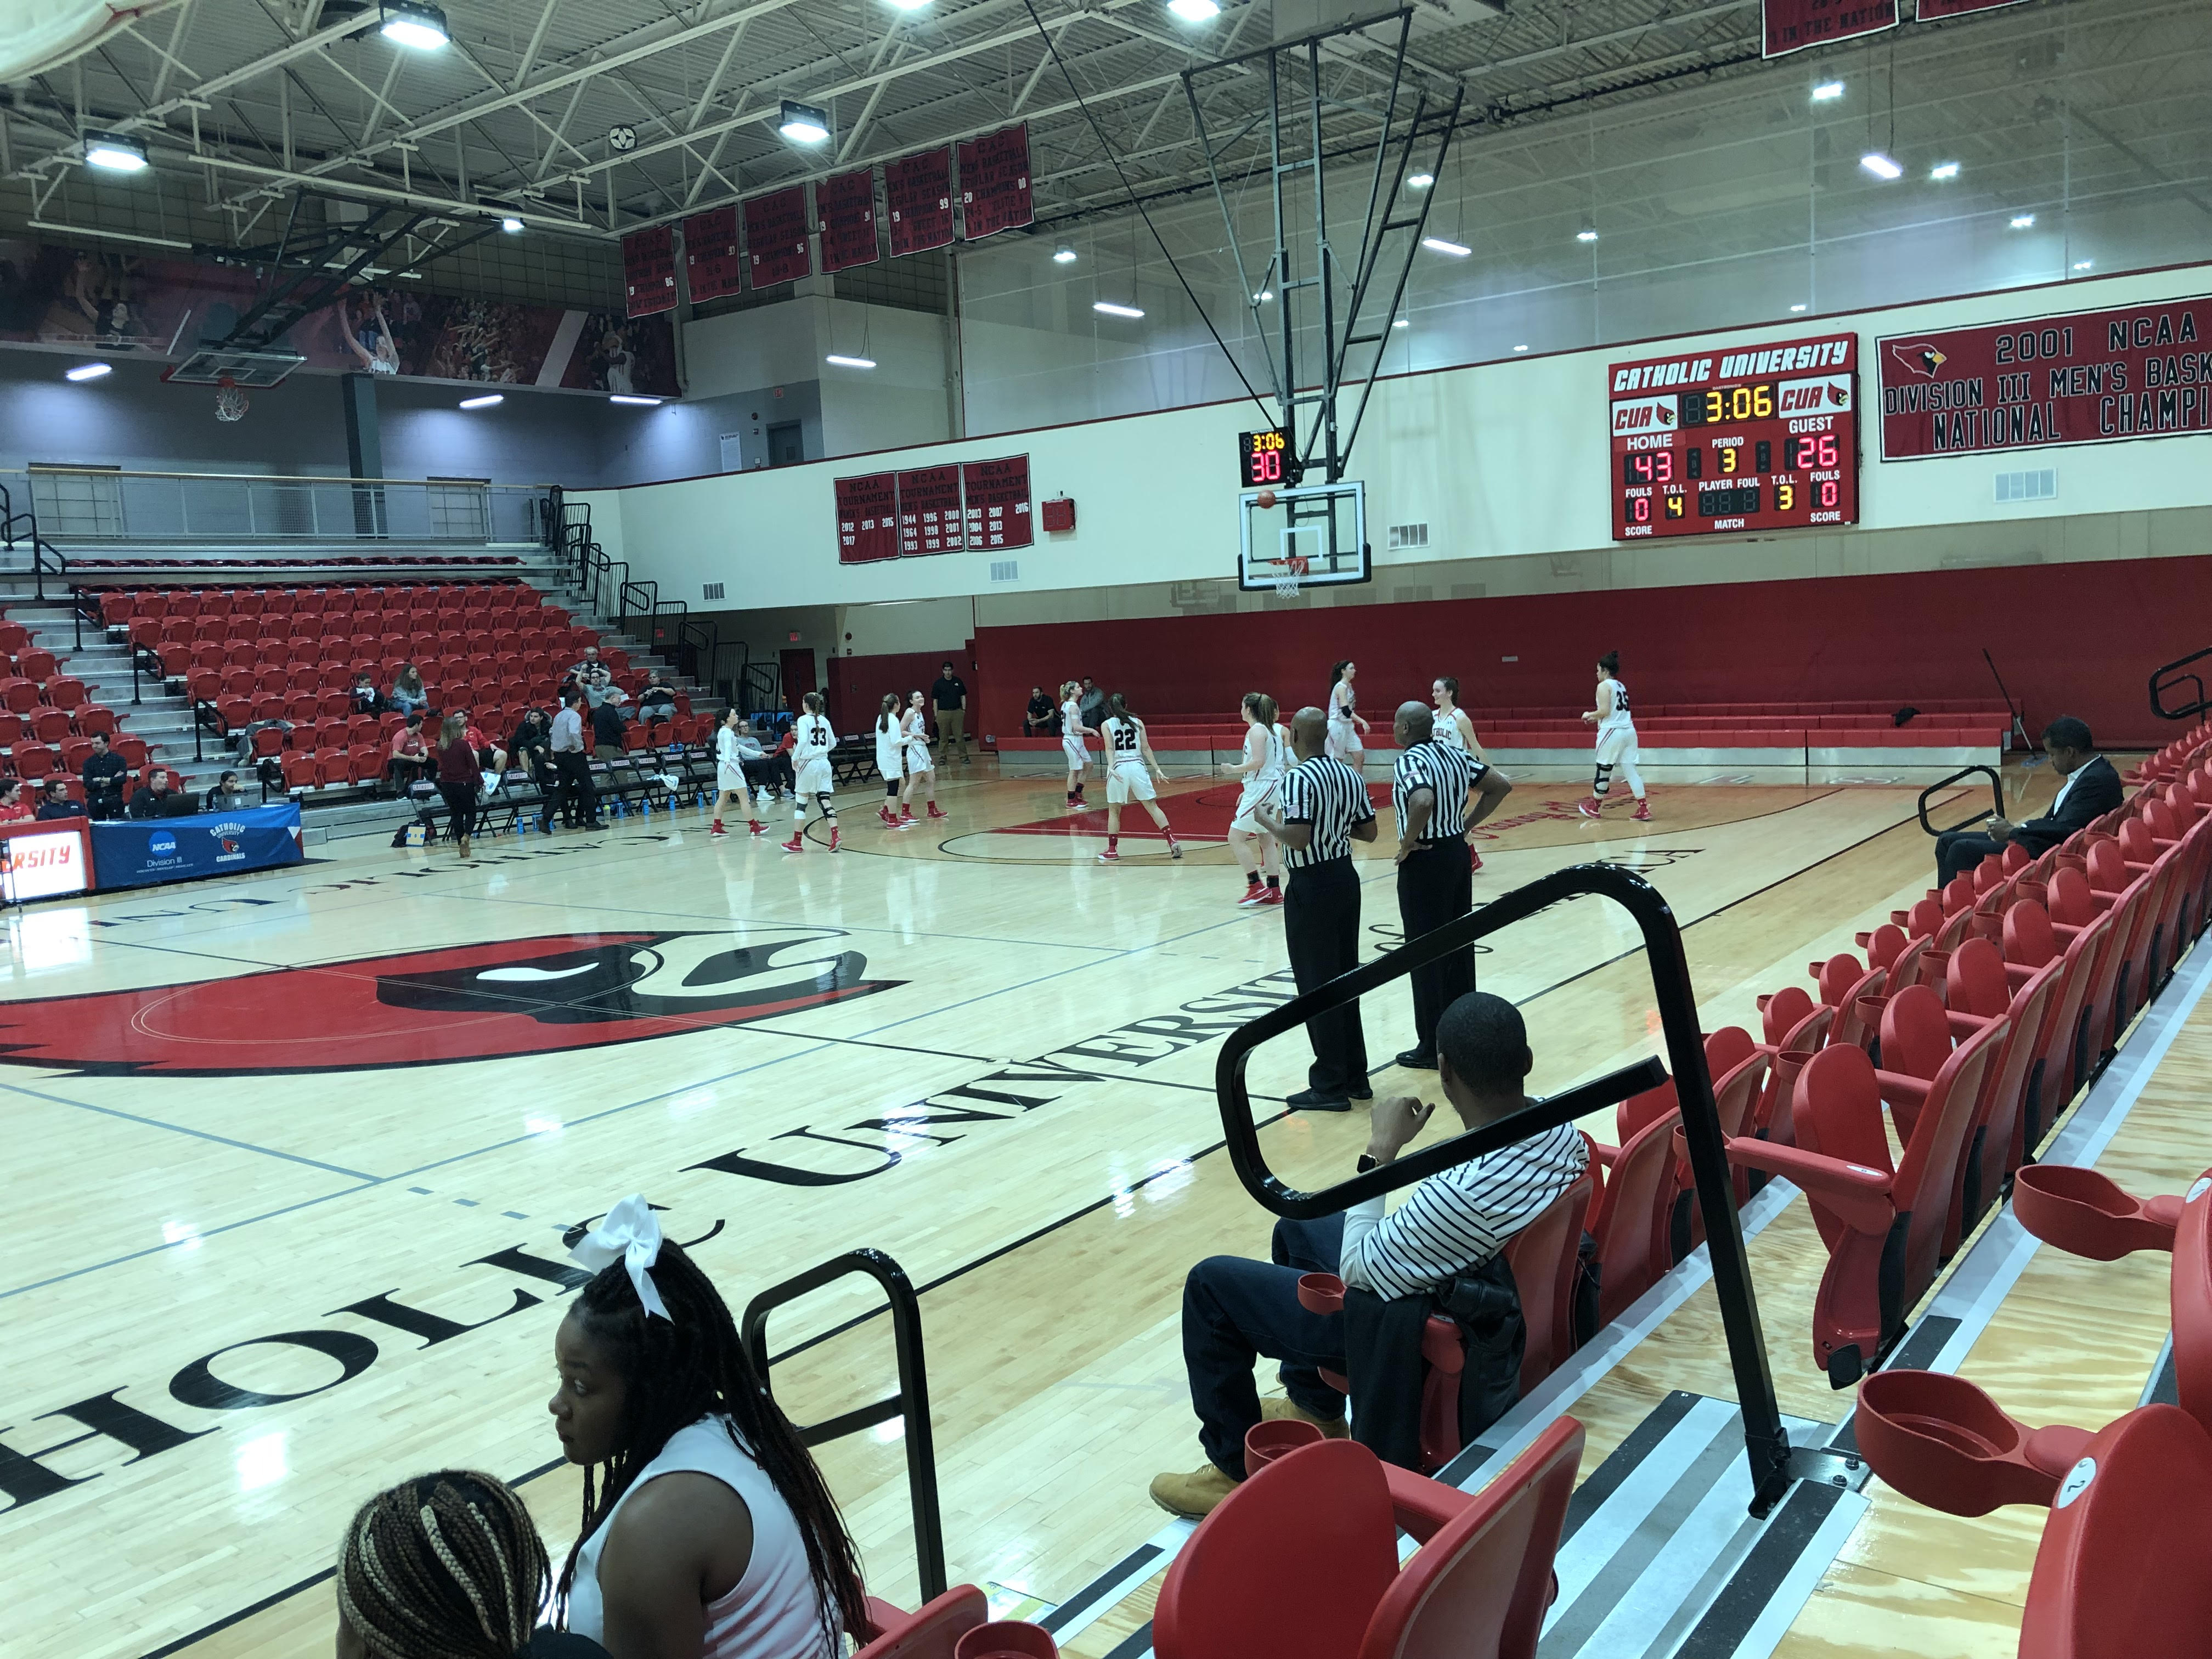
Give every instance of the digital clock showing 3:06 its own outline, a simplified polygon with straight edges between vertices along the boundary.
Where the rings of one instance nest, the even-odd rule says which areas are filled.
[[[1609,489],[1613,539],[1747,532],[1856,523],[1858,518],[1856,335],[1844,334],[1612,365],[1610,377],[1613,474]]]
[[[1294,488],[1300,481],[1303,467],[1283,430],[1273,428],[1239,434],[1240,487],[1247,489],[1279,485]]]

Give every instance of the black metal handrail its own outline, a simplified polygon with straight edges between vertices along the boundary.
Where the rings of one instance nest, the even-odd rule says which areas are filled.
[[[1952,786],[1978,774],[1988,778],[1992,790],[1992,810],[1988,816],[2002,817],[2005,810],[2002,778],[1996,769],[1986,765],[1969,765],[1923,790],[1916,805],[1919,824],[1931,837],[1967,829],[1984,821],[1984,815],[1978,812],[1951,826],[1941,829],[1930,822],[1927,811],[1932,797]]]
[[[204,762],[203,743],[204,732],[211,730],[220,737],[228,738],[227,724],[214,702],[193,696],[190,701],[193,719],[196,763]]]
[[[2177,677],[2173,672],[2212,656],[2212,647],[2206,647],[2160,666],[2153,672],[2149,680],[2150,707],[2157,717],[2172,721],[2191,719],[2212,710],[2212,699],[2208,699],[2203,678],[2194,672]],[[2181,709],[2170,709],[2164,705],[2162,692],[2185,684],[2195,686],[2195,701]]]
[[[918,1296],[903,1269],[888,1255],[870,1248],[843,1254],[759,1293],[747,1305],[741,1322],[741,1338],[763,1387],[774,1399],[766,1327],[769,1312],[841,1279],[859,1273],[873,1279],[886,1294],[892,1319],[898,1381],[897,1394],[805,1427],[794,1425],[802,1443],[811,1448],[898,1418],[902,1423],[921,1601],[927,1603],[945,1592],[946,1573]]]
[[[133,682],[132,702],[134,706],[142,704],[141,674],[149,672],[156,678],[157,689],[164,687],[167,678],[161,658],[156,650],[143,644],[135,644],[131,647]]]
[[[657,582],[651,580],[631,580],[626,575],[617,593],[616,614],[617,631],[628,633],[627,624],[631,616],[639,615],[649,619],[654,615],[659,603]],[[635,611],[632,608],[634,600],[638,607]]]
[[[19,512],[13,507],[12,497],[3,484],[0,486],[0,541],[10,552],[15,550],[20,538],[27,538],[30,544],[35,599],[42,602],[46,599],[45,581],[49,574],[56,577],[67,591],[69,561],[39,533],[34,504]]]
[[[675,650],[670,659],[680,677],[699,681],[701,663],[711,664],[719,647],[719,629],[714,624],[688,616],[678,623],[675,634]]]
[[[1217,1063],[1216,1090],[1225,1141],[1236,1174],[1254,1200],[1275,1215],[1310,1218],[1401,1188],[1664,1080],[1656,1060],[1645,1060],[1350,1180],[1310,1194],[1293,1188],[1270,1171],[1261,1152],[1244,1078],[1249,1055],[1261,1045],[1558,902],[1586,895],[1609,898],[1628,911],[1641,930],[1688,1149],[1740,1406],[1753,1487],[1751,1514],[1764,1517],[1796,1480],[1832,1480],[1838,1455],[1791,1446],[1783,1425],[1771,1373],[1692,990],[1678,927],[1663,897],[1640,877],[1619,866],[1595,863],[1559,870],[1265,1013],[1228,1036]]]

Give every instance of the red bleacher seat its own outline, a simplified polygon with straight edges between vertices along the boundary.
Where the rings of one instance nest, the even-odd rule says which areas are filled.
[[[167,596],[167,615],[172,618],[191,619],[198,617],[202,597],[197,589],[172,590]]]
[[[284,752],[288,747],[287,734],[272,726],[263,727],[253,733],[252,753],[258,759],[273,757]]]
[[[118,719],[113,711],[98,704],[86,704],[74,712],[73,726],[78,734],[88,738],[95,735],[106,735],[112,738],[118,729]]]
[[[43,683],[57,672],[57,658],[52,652],[36,647],[29,647],[15,653],[17,673],[23,678]]]
[[[31,638],[28,629],[21,623],[9,621],[0,621],[0,654],[14,655],[29,646]]]
[[[58,744],[70,733],[70,714],[62,710],[41,708],[33,713],[29,723],[33,735],[42,744]]]
[[[93,744],[88,737],[72,736],[64,739],[59,745],[59,764],[61,771],[73,775],[81,773],[84,765],[93,756]]]
[[[0,750],[11,749],[15,744],[24,739],[26,727],[22,717],[12,713],[0,712]]]
[[[295,791],[316,788],[319,785],[320,776],[317,759],[311,751],[294,750],[285,753],[283,763],[284,782],[288,789]]]
[[[234,732],[240,730],[252,720],[252,700],[242,696],[222,695],[212,699],[227,732]]]
[[[112,743],[112,751],[123,758],[127,767],[134,771],[146,764],[148,756],[147,745],[138,738],[125,733],[117,737]]]
[[[13,744],[9,752],[10,764],[15,775],[27,781],[34,781],[48,775],[57,769],[59,762],[53,751],[40,743],[25,740]]]
[[[64,710],[73,710],[88,702],[88,690],[82,680],[69,675],[57,675],[47,681],[43,688],[44,700],[50,706]]]
[[[259,617],[264,608],[264,595],[258,590],[240,589],[234,592],[233,600],[233,615],[242,618]]]

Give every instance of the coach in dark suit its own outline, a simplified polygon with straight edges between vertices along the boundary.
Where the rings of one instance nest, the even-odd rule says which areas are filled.
[[[1939,885],[1977,867],[1984,858],[2013,842],[2038,856],[2122,804],[2122,781],[2111,763],[2097,752],[2090,729],[2079,719],[2061,716],[2045,727],[2041,742],[2055,771],[2065,780],[2047,815],[2016,825],[1994,817],[1979,830],[1953,831],[1938,837],[1936,851]]]

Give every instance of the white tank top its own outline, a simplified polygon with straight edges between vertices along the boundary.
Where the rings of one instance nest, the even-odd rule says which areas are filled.
[[[1332,688],[1329,699],[1328,717],[1331,720],[1349,724],[1354,714],[1355,694],[1352,686],[1340,680]]]
[[[1440,747],[1467,751],[1468,745],[1459,726],[1455,714],[1438,711],[1434,718],[1431,739]]]
[[[797,738],[792,758],[795,766],[803,767],[825,756],[836,745],[836,738],[826,717],[810,714],[800,716],[793,727]]]
[[[1270,727],[1255,724],[1248,727],[1247,756],[1251,757],[1255,736],[1259,740],[1261,750],[1259,768],[1250,775],[1249,781],[1255,784],[1264,784],[1279,781],[1287,770],[1287,732],[1279,723]]]
[[[1597,724],[1600,732],[1633,728],[1628,695],[1623,684],[1616,679],[1609,678],[1601,683],[1601,690],[1610,688],[1613,694],[1613,712],[1602,717]]]
[[[921,711],[909,708],[902,718],[901,724],[905,740],[910,750],[916,751],[918,759],[927,762],[929,741],[926,717]]]
[[[717,730],[716,748],[718,764],[733,767],[738,767],[743,758],[738,746],[737,733],[726,725]]]
[[[1142,725],[1133,717],[1109,716],[1103,724],[1103,731],[1115,766],[1133,765],[1142,768]]]
[[[830,1659],[844,1651],[842,1636],[834,1638],[823,1628],[802,1535],[788,1505],[744,1446],[727,1417],[702,1419],[677,1431],[636,1478],[580,1551],[568,1602],[568,1630],[605,1644],[605,1607],[596,1574],[599,1555],[623,1504],[651,1479],[672,1472],[697,1472],[716,1478],[738,1495],[750,1513],[753,1533],[752,1555],[738,1583],[726,1595],[708,1605],[702,1659]]]
[[[1073,699],[1061,704],[1061,712],[1064,740],[1081,744],[1082,738],[1076,729],[1081,722],[1079,703]]]

